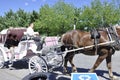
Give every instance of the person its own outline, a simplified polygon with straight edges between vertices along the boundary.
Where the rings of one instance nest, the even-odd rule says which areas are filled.
[[[13,44],[13,39],[12,34],[8,34],[8,36],[5,42],[4,46],[8,48],[9,50],[11,46],[12,48]]]
[[[15,51],[14,51],[16,47],[17,45],[18,47],[19,41],[17,38],[17,35],[16,34],[12,36],[12,46],[10,48],[11,54],[12,52],[11,58],[9,62],[10,63],[9,68],[11,69],[15,69],[11,66],[13,66],[13,61],[15,57]]]
[[[17,39],[17,35],[13,35],[13,47],[14,47],[18,46],[19,40]]]
[[[34,32],[34,28],[33,30],[34,26],[34,24],[32,22],[28,27],[26,31],[26,34],[31,36],[35,36],[40,34],[38,32]]]
[[[33,31],[34,24],[32,22],[28,27],[26,33],[29,35],[34,35],[34,29]]]
[[[34,28],[34,24],[32,23],[28,27],[26,31],[26,35],[34,37],[32,39],[34,40],[37,46],[37,50],[38,50],[38,46],[40,48],[41,47],[41,43],[40,43],[40,37],[39,37],[39,33],[38,32],[34,32],[34,29],[33,28]],[[39,50],[40,50],[40,49]]]
[[[13,60],[15,56],[14,50],[17,45],[18,47],[19,40],[18,42],[17,35],[9,34],[7,39],[5,43],[5,47],[6,47],[10,50],[11,56],[10,60],[9,61],[9,68],[12,69],[14,68],[12,67],[13,65]]]
[[[39,34],[38,32],[34,32],[34,28],[33,30],[34,26],[34,24],[32,22],[28,27],[26,31],[26,35],[34,37],[32,39],[34,40],[37,47],[36,51],[37,49],[37,51],[40,50],[41,50],[42,46],[42,42],[41,44]]]
[[[9,34],[8,37],[5,42],[4,46],[8,48],[9,50],[11,46],[12,47],[18,46],[19,40],[18,42],[17,35],[15,35]]]
[[[27,40],[30,36],[34,36],[34,28],[33,30],[34,25],[35,24],[31,23],[30,24],[26,30],[26,32],[24,32],[24,34],[21,39],[21,41]]]

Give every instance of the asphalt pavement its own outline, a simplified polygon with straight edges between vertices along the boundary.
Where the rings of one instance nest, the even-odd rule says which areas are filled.
[[[29,72],[26,60],[24,63],[24,60],[20,60],[20,61],[14,63],[14,68],[16,69],[11,70],[7,68],[0,69],[0,80],[21,80],[25,77],[29,75]],[[87,56],[83,54],[76,54],[74,58],[74,62],[77,68],[79,74],[80,73],[87,73],[90,68],[92,67],[96,60],[98,56]],[[118,77],[118,79],[116,80],[120,80],[120,51],[116,51],[114,55],[112,57],[112,67],[114,75]],[[105,59],[100,65],[95,71],[95,72],[97,75],[99,79],[100,80],[110,80],[109,78],[108,71],[107,69]],[[49,73],[55,78],[50,80],[55,80],[53,79],[60,80],[70,80],[71,78],[72,77],[68,75],[64,75],[62,71],[62,67],[61,67],[57,69],[55,69],[53,73]],[[71,67],[69,63],[68,64],[68,70],[71,71]]]

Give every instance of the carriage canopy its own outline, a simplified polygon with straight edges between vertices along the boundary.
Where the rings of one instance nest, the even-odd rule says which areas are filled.
[[[26,28],[8,28],[10,29],[5,29],[0,32],[0,43],[4,43],[6,40],[9,34],[17,35],[17,39],[20,40],[24,34],[24,33],[26,30]]]

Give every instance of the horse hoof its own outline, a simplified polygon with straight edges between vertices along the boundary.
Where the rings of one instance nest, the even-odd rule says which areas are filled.
[[[73,72],[77,73],[77,69],[76,71]]]
[[[76,68],[75,70],[72,70],[72,72],[77,73],[77,72]]]
[[[68,73],[68,71],[64,70],[63,71],[64,74]]]
[[[91,69],[91,70],[88,71],[88,73],[93,73],[95,71]]]
[[[90,70],[89,72],[88,70],[88,73],[92,73],[94,72]]]
[[[62,73],[67,76],[69,76],[71,75],[67,72]]]
[[[72,70],[72,72],[77,73],[77,70]]]
[[[119,78],[117,76],[113,76],[109,78],[112,80],[119,80]]]

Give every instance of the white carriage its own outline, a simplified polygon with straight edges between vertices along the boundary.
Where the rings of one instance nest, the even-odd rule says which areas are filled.
[[[13,60],[14,61],[20,60],[21,59],[27,56],[28,52],[28,50],[32,50],[32,51],[36,49],[37,47],[34,41],[35,40],[29,40],[29,38],[28,36],[26,40],[21,40],[22,36],[23,38],[24,33],[26,30],[26,28],[11,28],[5,31],[1,31],[3,32],[0,34],[0,68],[3,68],[5,64],[5,63],[10,61],[12,57],[14,57]],[[16,34],[19,41],[19,42],[18,46],[14,47],[13,49],[14,55],[11,51],[11,50],[4,46],[6,39],[7,41],[8,34]],[[2,33],[5,32],[4,34]]]
[[[46,72],[50,71],[54,68],[60,67],[62,65],[63,61],[63,57],[61,53],[60,53],[58,41],[59,37],[47,37],[43,38],[43,37],[39,40],[34,37],[30,36],[27,35],[23,36],[24,35],[23,33],[27,30],[23,29],[23,30],[19,32],[18,33],[19,29],[13,29],[11,30],[13,31],[9,31],[12,29],[7,30],[7,34],[1,34],[1,38],[0,51],[0,68],[3,68],[5,64],[5,62],[7,62],[11,59],[12,55],[12,54],[8,48],[4,46],[5,41],[7,38],[8,32],[10,33],[13,32],[12,34],[16,34],[17,31],[19,38],[20,41],[17,47],[14,47],[14,61],[26,58],[28,59],[28,65],[30,72],[30,73],[39,72]],[[37,39],[39,43],[39,46],[36,42]]]

